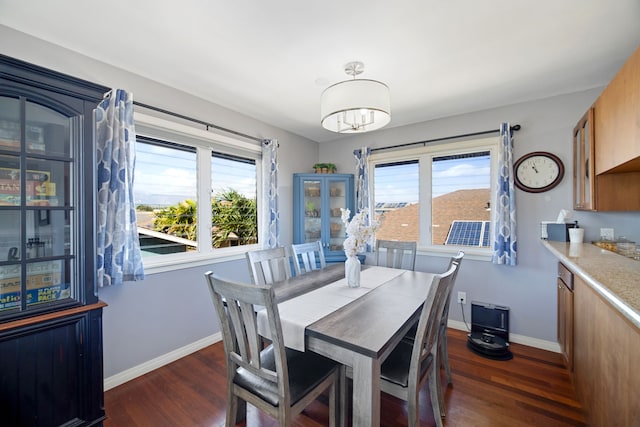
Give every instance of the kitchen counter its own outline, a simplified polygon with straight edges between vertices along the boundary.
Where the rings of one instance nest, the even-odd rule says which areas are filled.
[[[590,286],[635,326],[640,329],[640,262],[606,250],[589,243],[575,244],[553,241],[541,240],[542,244],[563,263]]]

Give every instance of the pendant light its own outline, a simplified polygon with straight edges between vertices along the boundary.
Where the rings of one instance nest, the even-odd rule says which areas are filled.
[[[390,122],[390,106],[389,89],[387,85],[379,81],[366,79],[357,79],[355,78],[365,70],[362,62],[354,61],[345,65],[345,73],[353,77],[353,79],[334,84],[323,91],[321,98],[321,123],[324,128],[331,131],[341,133],[362,133],[382,128]]]

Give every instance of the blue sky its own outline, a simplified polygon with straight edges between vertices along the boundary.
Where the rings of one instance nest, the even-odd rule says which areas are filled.
[[[196,199],[197,166],[195,153],[147,144],[138,143],[134,187],[136,200],[136,204],[149,204],[153,206],[168,206],[189,198]],[[490,188],[489,175],[490,165],[488,156],[433,161],[433,197],[461,189]],[[377,168],[375,172],[375,202],[400,202],[417,203],[419,179],[417,163]],[[212,189],[213,193],[233,188],[251,199],[256,196],[255,165],[213,157],[212,164]]]
[[[134,184],[135,204],[148,204],[154,206],[168,206],[184,200],[196,198],[197,170],[196,153],[142,143],[136,145],[137,151]],[[256,192],[255,165],[248,164],[212,156],[212,171],[211,180],[213,193],[232,188],[244,195],[251,198],[255,198]]]
[[[457,159],[434,161],[432,169],[433,180],[432,191],[432,197],[436,197],[456,190],[486,188],[490,188],[490,164],[488,156],[484,157],[470,157]],[[377,203],[384,202],[392,203],[399,202],[418,203],[418,190],[419,180],[417,163],[375,168],[375,199]]]

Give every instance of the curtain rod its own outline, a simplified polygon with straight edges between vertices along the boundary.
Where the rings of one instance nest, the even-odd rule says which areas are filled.
[[[219,126],[197,119],[177,113],[171,111],[156,107],[146,104],[140,102],[134,101],[133,104],[140,107],[152,110],[186,120],[206,126],[207,131],[212,128],[229,133],[259,142],[264,144],[265,139],[249,135],[236,131]]]
[[[499,129],[490,130],[477,132],[444,137],[421,141],[401,144],[390,146],[380,147],[371,149],[371,152],[378,151],[400,148],[417,145],[425,145],[428,143],[436,142],[467,137],[487,134],[499,132],[501,130]],[[517,131],[521,129],[521,125],[517,124],[510,127],[510,131]],[[358,149],[354,150],[354,154],[361,151]]]

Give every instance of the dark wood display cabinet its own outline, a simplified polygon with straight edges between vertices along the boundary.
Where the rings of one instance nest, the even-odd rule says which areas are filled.
[[[101,425],[105,417],[103,398],[102,334],[102,310],[105,305],[97,297],[95,258],[95,148],[93,111],[107,88],[0,55],[0,426],[78,426]]]

